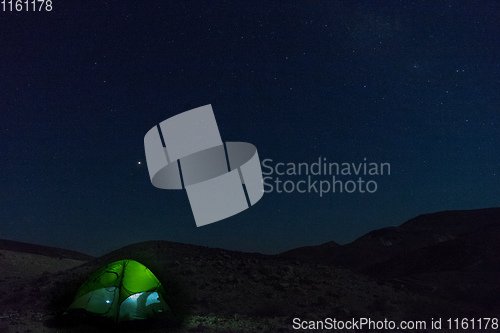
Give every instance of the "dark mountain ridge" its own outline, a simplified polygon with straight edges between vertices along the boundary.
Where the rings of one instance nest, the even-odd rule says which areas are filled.
[[[49,257],[58,258],[62,258],[78,260],[86,261],[94,258],[93,256],[79,252],[50,246],[40,245],[9,240],[4,239],[0,239],[0,250],[5,250],[14,252],[27,253],[42,255]]]
[[[183,324],[173,332],[265,332],[290,331],[293,318],[302,317],[313,320],[329,317],[346,320],[363,317],[378,320],[426,320],[438,316],[443,318],[494,317],[500,310],[497,297],[500,292],[499,274],[500,270],[500,208],[467,211],[455,211],[421,215],[397,227],[390,227],[373,231],[346,245],[341,245],[331,242],[316,246],[294,249],[279,255],[240,252],[165,241],[150,241],[129,245],[97,258],[93,258],[78,266],[53,273],[44,272],[34,276],[5,279],[0,286],[0,326],[11,331],[60,332],[107,332],[86,322],[61,328],[56,320],[68,307],[82,283],[95,271],[110,262],[122,259],[134,259],[144,264],[158,277],[165,289],[169,305],[183,316]],[[60,253],[61,249],[31,247],[2,241],[11,249],[47,251],[53,255]],[[164,326],[143,331],[152,332],[166,332]]]
[[[372,231],[360,237],[351,243],[334,247],[328,247],[321,245],[295,249],[282,253],[278,256],[291,257],[306,261],[344,266],[359,271],[373,270],[373,266],[393,261],[397,258],[413,255],[422,256],[423,252],[431,253],[433,248],[444,256],[452,256],[455,252],[450,248],[471,248],[467,253],[473,252],[481,256],[483,261],[494,261],[500,257],[500,252],[496,244],[500,244],[498,236],[500,225],[500,208],[489,208],[485,209],[446,211],[418,216],[397,227],[388,227]],[[450,247],[449,253],[445,254],[447,247]]]
[[[278,255],[303,261],[346,267],[355,272],[362,273],[379,281],[439,299],[474,304],[494,312],[500,310],[497,296],[500,292],[500,212],[500,208],[440,212],[421,215],[408,221],[397,227],[389,227],[369,232],[351,243],[333,248],[326,248],[322,245],[291,250]]]

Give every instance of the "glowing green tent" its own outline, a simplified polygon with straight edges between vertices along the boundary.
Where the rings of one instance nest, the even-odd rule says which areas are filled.
[[[164,290],[160,282],[150,270],[139,262],[132,260],[121,260],[109,264],[100,269],[87,279],[79,289],[72,304],[70,305],[69,309],[84,309],[89,312],[110,318],[116,322],[120,322],[129,320],[145,319],[155,317],[158,313],[170,314],[171,310],[167,304],[163,296]]]

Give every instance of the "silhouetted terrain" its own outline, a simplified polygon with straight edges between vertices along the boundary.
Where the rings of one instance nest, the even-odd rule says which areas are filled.
[[[0,292],[10,279],[16,280],[39,275],[43,273],[53,273],[57,272],[78,266],[93,258],[93,257],[79,252],[50,247],[0,239]]]
[[[493,245],[498,238],[498,231],[500,227],[500,208],[491,208],[465,211],[448,211],[422,215],[410,220],[398,227],[389,227],[372,231],[362,236],[353,242],[342,246],[332,246],[328,243],[323,245],[306,247],[291,250],[280,254],[280,256],[293,257],[300,257],[305,260],[345,266],[357,270],[363,270],[401,255],[407,255],[412,252],[439,244],[454,244],[446,241],[453,240],[466,243],[465,239],[481,239]],[[498,245],[491,247],[486,252],[479,251],[486,261],[498,259]]]
[[[8,240],[0,239],[0,250],[6,250],[14,252],[30,253],[35,254],[47,256],[49,257],[70,259],[86,261],[95,258],[91,256],[80,252],[47,246],[31,244],[27,243]]]
[[[17,277],[0,277],[0,332],[100,332],[110,329],[85,322],[69,323],[61,321],[61,315],[72,300],[81,283],[97,269],[110,262],[121,259],[135,259],[150,268],[164,285],[168,302],[184,320],[182,327],[170,328],[151,326],[146,331],[157,332],[292,332],[292,320],[297,317],[307,320],[319,320],[328,317],[347,320],[364,317],[376,320],[427,320],[431,318],[496,317],[500,310],[498,301],[500,268],[499,226],[500,208],[482,210],[443,212],[419,216],[397,227],[386,228],[368,233],[350,244],[342,246],[332,242],[323,245],[296,249],[275,256],[224,250],[164,241],[152,241],[130,245],[98,258],[73,256],[88,259],[73,262],[67,267],[52,271],[42,270],[24,276],[21,268]],[[35,246],[10,243],[8,252],[19,257],[17,266],[32,266],[32,262],[40,259]],[[67,265],[65,250],[40,248],[45,257]],[[122,326],[119,330],[126,330],[129,326]]]
[[[500,208],[491,208],[465,211],[447,211],[422,215],[410,220],[398,227],[390,227],[373,231],[344,246],[330,247],[321,246],[296,249],[279,254],[285,257],[295,257],[305,261],[347,267],[354,271],[364,273],[375,278],[379,281],[389,282],[445,299],[470,302],[489,310],[499,312],[500,308],[497,296],[500,292]]]

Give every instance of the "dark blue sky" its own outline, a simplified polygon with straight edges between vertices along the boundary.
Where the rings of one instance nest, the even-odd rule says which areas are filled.
[[[347,243],[373,229],[400,224],[417,215],[441,210],[498,207],[500,194],[500,4],[495,1],[221,1],[217,2],[113,1],[54,1],[52,12],[0,12],[0,237],[73,249],[96,255],[139,241],[159,239],[248,251],[275,253],[295,247],[332,241]],[[331,162],[390,162],[391,176],[374,177],[379,187],[375,193],[289,194],[267,193],[256,206],[228,219],[197,229],[185,192],[158,190],[151,185],[144,156],[143,137],[152,126],[176,114],[207,104],[212,104],[223,141],[248,141],[257,147],[260,158],[281,162],[316,162],[320,156]]]

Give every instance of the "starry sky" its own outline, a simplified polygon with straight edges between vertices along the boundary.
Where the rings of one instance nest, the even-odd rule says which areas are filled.
[[[149,240],[165,240],[251,252],[276,253],[296,247],[334,241],[345,244],[374,229],[400,224],[415,216],[442,210],[498,207],[500,195],[500,3],[496,1],[147,1],[53,1],[53,11],[27,12],[0,11],[0,238],[61,247],[99,255],[129,244]],[[151,186],[145,159],[143,137],[150,128],[173,115],[211,103],[223,141],[244,141],[256,145],[260,158],[286,163],[317,162],[320,157],[330,162],[390,162],[391,175],[366,177],[377,181],[377,192],[371,193],[267,193],[251,210],[197,229],[185,191],[165,191]]]

